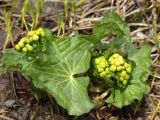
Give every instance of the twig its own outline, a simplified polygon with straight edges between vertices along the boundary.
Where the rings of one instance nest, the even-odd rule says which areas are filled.
[[[127,0],[124,0],[122,4],[120,5],[120,9],[121,8],[126,4]]]
[[[153,63],[154,63],[158,60],[159,56],[158,54],[152,62]]]
[[[120,15],[120,1],[118,0],[116,2],[116,10],[118,15]]]
[[[21,105],[23,105],[23,104],[18,98],[16,92],[15,84],[15,80],[13,74],[14,73],[10,73],[11,84],[12,86],[14,96],[17,102]]]
[[[157,52],[156,54],[153,54],[150,56],[154,57],[159,55]]]
[[[7,116],[0,115],[0,118],[6,120],[14,120],[14,119],[6,117]]]
[[[35,118],[38,112],[39,107],[38,104],[40,103],[36,104],[36,108],[30,118],[30,120],[35,120]]]
[[[0,16],[0,19],[3,20],[4,20],[4,17]]]
[[[151,97],[160,98],[160,95],[158,95],[150,94]]]
[[[160,68],[160,65],[154,64],[152,64],[153,67]],[[160,78],[160,77],[159,76],[159,78]]]
[[[92,10],[96,7],[93,7],[99,3],[103,2],[105,0],[91,0],[93,1],[89,0],[89,3],[85,6],[83,7],[85,7],[82,13],[83,14],[87,13],[87,11]]]
[[[155,110],[154,110],[150,120],[154,120],[155,116],[156,116],[158,111],[160,107],[160,100],[156,106]]]
[[[128,26],[140,26],[147,27],[149,25],[145,23],[128,23]],[[158,25],[156,27],[160,28],[160,24],[156,24]],[[154,25],[150,24],[149,24],[150,27]]]
[[[101,2],[103,3],[98,4],[92,8],[87,12],[84,12],[81,17],[82,18],[84,18],[88,15],[95,12],[96,10],[101,9],[102,9],[102,8],[105,4],[105,2]],[[113,9],[113,7],[109,7],[108,10]],[[106,7],[106,9],[107,9],[107,8]]]
[[[137,0],[134,0],[135,2],[142,12],[144,16],[150,30],[151,30],[151,27],[149,25],[149,20],[144,10],[141,6]]]
[[[113,7],[114,1],[115,0],[112,0],[111,3],[111,7]]]
[[[90,22],[95,22],[99,21],[104,17],[100,17],[96,18],[85,18],[78,21],[77,23]]]
[[[82,27],[74,27],[74,30],[81,30],[92,29],[93,26],[82,26],[84,27],[80,26]]]
[[[133,10],[124,16],[127,17],[131,15],[142,11],[143,10],[145,9],[143,9],[137,8],[139,9]],[[150,7],[145,10],[147,10],[151,9],[153,6],[152,4]]]
[[[131,33],[132,36],[136,34],[138,32],[140,32],[148,29],[148,27],[144,27],[140,28],[132,32]]]

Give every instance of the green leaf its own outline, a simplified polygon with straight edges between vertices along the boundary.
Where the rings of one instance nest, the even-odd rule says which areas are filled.
[[[126,22],[124,22],[120,16],[115,13],[116,12],[110,11],[112,12],[107,12],[104,16],[104,18],[99,22],[97,22],[93,29],[93,37],[92,37],[94,42],[97,43],[103,38],[108,35],[114,35],[118,37],[122,37],[129,41],[130,41],[130,31],[128,26]]]
[[[111,48],[113,49],[117,49],[122,51],[120,47],[126,46],[124,47],[124,51],[127,51],[128,56],[127,54],[129,60],[132,62],[133,66],[132,65],[133,70],[131,75],[131,79],[129,80],[129,84],[124,88],[113,86],[111,95],[106,99],[106,102],[111,104],[119,108],[123,108],[122,107],[130,104],[136,100],[141,100],[144,94],[147,94],[149,91],[149,86],[146,81],[149,74],[151,63],[151,47],[148,45],[143,45],[140,49],[136,49],[131,43],[126,41],[122,39],[118,39],[114,41],[107,47],[107,50],[112,51]],[[115,51],[117,50],[113,50]]]
[[[46,51],[44,52],[38,53],[34,53],[30,56],[33,58],[39,58],[32,61],[28,61],[28,56],[16,51],[12,49],[8,50],[4,50],[2,54],[3,60],[3,68],[6,72],[10,70],[17,70],[28,76],[32,79],[34,85],[38,88],[42,88],[52,95],[55,99],[58,104],[67,110],[70,115],[77,115],[77,116],[90,111],[94,106],[92,102],[88,96],[87,89],[89,82],[89,77],[87,76],[78,77],[74,77],[75,74],[84,73],[89,69],[90,65],[90,59],[91,57],[89,52],[88,51],[90,45],[91,47],[91,42],[90,42],[85,39],[80,38],[82,37],[69,37],[56,44],[54,41],[48,41],[46,47],[47,45]]]
[[[136,82],[146,81],[149,73],[150,69],[149,69],[151,65],[151,47],[149,45],[145,45],[139,50],[138,50],[132,54],[130,54],[128,59],[133,61],[136,65],[134,69],[133,67],[132,78],[131,82],[138,83]]]
[[[129,85],[124,89],[123,90],[119,88],[114,88],[111,94],[106,100],[106,102],[115,106],[119,108],[123,108],[121,107],[126,106],[134,102],[135,98],[137,100],[141,100],[144,94],[147,94],[149,91],[149,86],[145,83],[141,83],[137,84],[131,84]]]
[[[130,41],[124,40],[126,39],[119,37],[121,38],[117,38],[113,41],[108,44],[101,44],[103,45],[98,47],[100,48],[97,48],[97,49],[102,51],[103,55],[107,58],[114,54],[115,53],[117,53],[121,55],[127,59],[128,59],[128,55],[131,55],[135,53],[137,49],[135,47]]]
[[[119,108],[121,108],[122,105],[123,107],[123,100],[124,102],[123,98],[124,100],[122,92],[118,89],[115,89],[107,100],[108,103],[111,103],[115,106]]]
[[[25,54],[15,51],[17,50],[11,49],[4,49],[6,50],[2,51],[1,60],[2,58],[2,72],[5,73],[9,71],[16,71],[16,70],[18,71],[24,67],[23,64],[25,65],[29,63],[25,60],[23,60],[27,58],[25,58]]]

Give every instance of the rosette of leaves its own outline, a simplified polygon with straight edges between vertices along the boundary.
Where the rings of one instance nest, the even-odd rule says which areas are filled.
[[[106,83],[111,89],[111,95],[105,100],[106,102],[115,106],[119,108],[121,108],[124,106],[131,104],[135,100],[141,100],[144,94],[147,94],[149,91],[149,86],[147,83],[147,79],[150,71],[151,63],[151,49],[149,45],[144,45],[139,49],[138,49],[131,43],[130,38],[130,33],[129,29],[127,25],[117,14],[113,12],[108,12],[110,13],[106,13],[103,19],[95,25],[93,32],[95,42],[99,42],[96,38],[103,38],[106,36],[114,35],[116,37],[114,41],[108,44],[99,44],[96,48],[96,49],[101,52],[97,52],[93,54],[93,58],[100,56],[104,56],[108,58],[114,54],[117,53],[123,56],[125,60],[126,60],[130,63],[131,63],[132,68],[132,72],[128,81],[127,85],[121,87],[116,84],[116,82],[111,79],[103,79]],[[93,73],[93,75],[98,77],[100,76],[97,70],[91,70]],[[95,62],[90,62],[93,63]]]
[[[130,31],[128,25],[122,20],[120,16],[118,16],[115,12],[111,11],[112,12],[107,12],[102,20],[95,25],[93,30],[93,34],[90,36],[84,37],[91,41],[95,43],[95,49],[101,52],[92,52],[93,58],[99,56],[104,56],[108,58],[115,53],[119,53],[121,55],[130,63],[131,63],[132,68],[132,72],[130,76],[129,82],[125,86],[121,87],[116,84],[113,80],[105,79],[104,80],[106,83],[111,89],[111,95],[105,100],[106,102],[115,106],[119,108],[121,108],[134,102],[134,100],[141,100],[144,94],[147,94],[149,91],[149,85],[147,84],[147,80],[149,73],[151,65],[151,49],[149,45],[144,45],[139,49],[136,48],[131,42]],[[108,36],[113,36],[115,37],[114,41],[108,44],[103,44],[98,40],[100,40]],[[91,70],[93,74],[94,75],[98,77],[100,76],[97,72],[97,70],[94,70],[94,65],[91,65]]]
[[[78,116],[85,113],[89,112],[94,106],[88,95],[87,88],[90,81],[89,76],[80,76],[77,74],[85,73],[93,67],[90,66],[91,56],[93,52],[89,48],[97,46],[108,52],[103,55],[109,55],[111,51],[115,51],[120,54],[122,54],[116,51],[119,50],[123,53],[125,57],[133,63],[133,69],[130,82],[124,89],[122,89],[116,86],[112,85],[111,89],[112,93],[106,101],[108,103],[110,103],[120,108],[121,107],[130,104],[135,99],[141,99],[143,95],[149,88],[146,82],[151,62],[150,53],[150,47],[144,45],[140,50],[135,49],[130,42],[129,29],[127,25],[116,13],[112,12],[107,12],[101,21],[97,23],[93,29],[93,34],[86,36],[82,35],[66,37],[61,38],[53,37],[52,33],[48,30],[45,30],[46,36],[41,40],[37,44],[37,48],[31,52],[23,53],[14,49],[6,49],[1,53],[0,57],[0,61],[2,61],[2,65],[0,70],[4,73],[11,71],[18,71],[27,76],[30,77],[35,87],[43,89],[53,96],[58,104],[67,110],[70,115],[74,115]],[[117,39],[113,44],[105,45],[101,44],[100,40],[105,37],[110,35],[114,35]],[[28,59],[31,57],[33,59]]]
[[[123,55],[124,59],[128,61],[129,61],[132,66],[132,71],[130,75],[130,77],[126,85],[123,85],[123,83],[120,87],[117,83],[118,82],[113,79],[115,78],[110,78],[104,77],[100,79],[103,79],[105,81],[106,85],[108,85],[111,89],[111,94],[106,100],[106,102],[111,104],[119,108],[130,104],[133,103],[134,100],[141,100],[144,94],[147,94],[149,91],[149,86],[147,83],[147,79],[148,77],[151,64],[151,58],[150,53],[151,55],[151,49],[149,45],[143,45],[142,48],[138,49],[135,48],[131,43],[119,38],[115,40],[107,46],[105,50],[105,51],[101,54],[107,58],[113,54],[116,53]],[[98,72],[95,72],[98,77],[100,76]]]

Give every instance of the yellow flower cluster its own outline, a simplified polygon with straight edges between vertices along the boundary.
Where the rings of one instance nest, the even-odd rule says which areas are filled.
[[[18,51],[19,51],[22,50],[20,51],[27,53],[25,52],[29,52],[33,51],[34,47],[32,45],[33,42],[35,41],[35,42],[39,40],[41,36],[42,37],[45,37],[46,35],[45,30],[43,28],[39,28],[39,29],[31,31],[28,32],[28,36],[26,37],[20,38],[22,39],[18,42],[19,43],[15,45],[15,49]]]
[[[126,62],[122,56],[118,54],[113,54],[108,60],[103,56],[99,57],[95,59],[95,65],[100,76],[100,77],[104,78],[105,77],[111,78],[111,77],[115,78],[121,83],[124,85],[126,85],[130,77],[131,71],[132,73],[132,68],[130,64]]]

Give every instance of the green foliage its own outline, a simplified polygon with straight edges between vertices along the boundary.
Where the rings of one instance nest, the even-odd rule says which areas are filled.
[[[128,84],[127,84],[125,88],[122,89],[122,88],[115,85],[112,86],[112,94],[107,98],[106,102],[112,104],[117,107],[120,108],[127,105],[131,104],[135,99],[139,100],[142,99],[143,95],[143,94],[147,94],[149,91],[149,86],[148,86],[146,81],[149,73],[149,69],[151,65],[151,58],[150,53],[151,55],[151,50],[150,46],[146,45],[145,45],[140,49],[136,49],[133,47],[134,48],[129,47],[135,52],[128,52],[127,56],[126,57],[132,64],[133,70],[131,74],[131,77]],[[127,49],[126,50],[127,52]]]
[[[127,25],[118,15],[113,12],[108,12],[104,17],[101,22],[98,22],[95,26],[93,30],[93,34],[87,36],[81,35],[69,37],[53,37],[51,32],[49,30],[45,30],[46,37],[40,38],[42,42],[36,45],[40,50],[25,53],[18,51],[14,49],[7,49],[2,52],[1,58],[3,63],[2,67],[2,71],[5,73],[9,71],[18,71],[27,76],[30,77],[35,87],[43,89],[53,96],[58,104],[67,110],[70,115],[80,115],[89,112],[94,106],[88,95],[87,90],[88,85],[90,81],[89,76],[80,76],[79,74],[87,73],[89,68],[94,70],[92,64],[90,67],[91,59],[91,53],[92,53],[96,56],[105,56],[107,59],[115,53],[117,53],[123,57],[132,67],[132,72],[129,80],[125,87],[121,87],[115,84],[115,82],[111,79],[104,79],[105,83],[111,88],[111,94],[106,100],[106,102],[120,108],[124,106],[132,103],[135,99],[140,100],[143,96],[144,93],[147,93],[149,88],[146,82],[148,76],[149,70],[151,63],[151,59],[150,54],[151,50],[149,46],[145,45],[140,49],[136,49],[130,42],[129,29]],[[109,44],[101,44],[100,39],[109,35],[113,35],[118,37],[111,43]],[[95,48],[98,44],[102,45],[101,53],[95,53],[89,48]],[[106,66],[105,64],[102,64],[101,67]]]
[[[151,65],[151,47],[148,45],[144,45],[140,50],[136,50],[136,52],[132,54],[130,54],[128,59],[134,62],[135,63],[135,67],[133,72],[132,75],[132,80],[133,78],[132,82],[135,83],[139,83],[138,79],[140,79],[141,83],[142,82],[146,81],[147,76],[148,77],[150,69],[149,71],[149,69]]]
[[[149,45],[143,45],[141,49],[136,49],[134,45],[131,42],[127,41],[123,38],[118,38],[116,39],[101,50],[102,53],[98,56],[105,56],[105,58],[108,58],[115,53],[118,53],[123,56],[124,59],[130,63],[132,67],[132,71],[130,75],[130,79],[128,81],[127,85],[123,86],[119,86],[115,80],[115,77],[109,78],[104,77],[103,80],[105,81],[106,85],[110,87],[112,92],[110,96],[106,99],[106,102],[111,104],[119,108],[131,104],[135,99],[139,100],[142,99],[143,95],[143,94],[147,94],[149,91],[149,87],[146,81],[148,76],[151,64],[151,49]],[[97,71],[96,74],[93,74],[97,76]]]
[[[88,112],[93,108],[93,104],[90,100],[87,94],[87,87],[89,83],[89,77],[86,76],[82,77],[74,77],[75,73],[76,74],[87,72],[90,66],[90,59],[91,57],[87,47],[91,45],[91,43],[86,40],[79,37],[67,37],[57,44],[53,41],[48,40],[47,44],[47,48],[45,52],[33,53],[29,56],[33,58],[32,62],[28,59],[28,55],[20,52],[18,52],[13,49],[3,51],[2,56],[3,54],[3,62],[4,72],[12,70],[16,70],[19,71],[28,76],[32,79],[34,85],[38,88],[42,88],[44,89],[54,97],[58,104],[67,109],[70,115],[79,115]]]
[[[118,37],[123,37],[127,40],[130,41],[130,32],[129,28],[126,23],[126,22],[123,21],[120,16],[119,16],[114,12],[107,12],[104,16],[104,17],[99,23],[98,21],[94,27],[93,32],[93,36],[95,40],[94,40],[96,43],[100,41],[99,40],[105,37],[105,36],[114,35]]]

